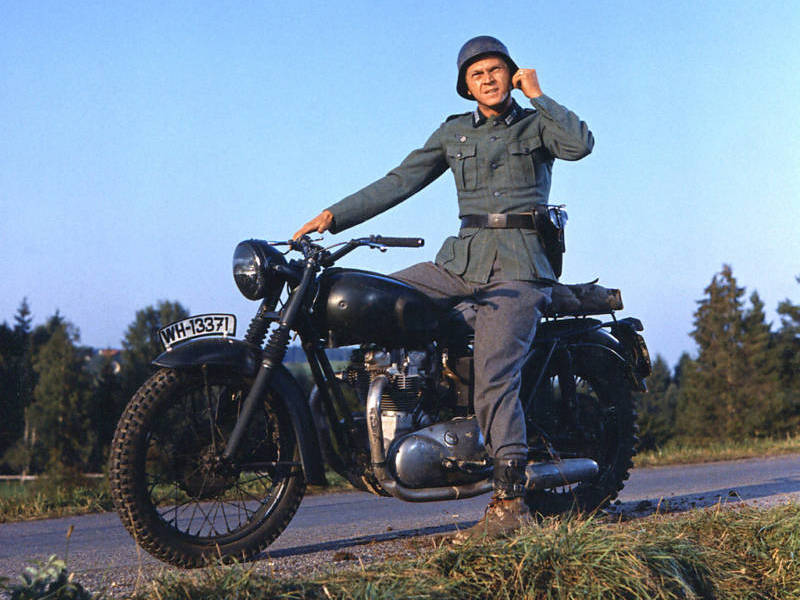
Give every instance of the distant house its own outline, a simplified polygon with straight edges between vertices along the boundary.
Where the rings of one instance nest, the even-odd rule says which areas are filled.
[[[114,375],[118,375],[121,371],[121,350],[110,348],[103,349],[85,348],[86,353],[84,357],[86,364],[86,369],[94,376],[99,376],[104,366],[109,363],[111,371]]]

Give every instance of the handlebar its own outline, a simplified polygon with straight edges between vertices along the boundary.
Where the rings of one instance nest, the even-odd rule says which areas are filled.
[[[369,238],[369,242],[389,247],[420,247],[424,246],[424,239],[420,238],[392,237],[385,237],[378,235],[374,235]]]
[[[314,256],[319,259],[319,264],[324,267],[330,266],[345,255],[358,247],[365,246],[384,251],[386,247],[403,247],[416,248],[424,246],[424,239],[416,237],[385,237],[378,235],[372,235],[368,237],[352,239],[342,245],[335,251],[331,253],[326,249],[314,243],[306,234],[295,240],[266,242],[271,245],[287,245],[293,250],[301,252],[306,259]]]

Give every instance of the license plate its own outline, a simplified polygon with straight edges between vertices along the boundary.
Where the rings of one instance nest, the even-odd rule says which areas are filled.
[[[175,344],[193,338],[218,335],[227,336],[234,336],[236,329],[236,316],[231,314],[204,314],[190,317],[170,324],[159,330],[159,338],[166,349],[170,348]]]

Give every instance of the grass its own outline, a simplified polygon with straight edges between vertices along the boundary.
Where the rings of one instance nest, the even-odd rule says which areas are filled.
[[[34,482],[21,484],[15,482],[10,484],[4,482],[0,487],[0,523],[100,512],[111,510],[113,506],[107,482],[103,478],[76,486],[57,485],[53,486],[41,486]]]
[[[502,599],[559,600],[586,599],[776,599],[800,598],[800,505],[790,504],[768,509],[718,507],[677,516],[658,516],[622,523],[610,523],[597,518],[548,518],[506,541],[492,541],[455,548],[448,546],[422,549],[415,559],[393,560],[366,568],[342,570],[341,565],[332,565],[327,573],[315,577],[278,580],[257,572],[254,566],[215,566],[195,573],[165,573],[132,597],[136,599],[155,598],[162,600],[202,600],[222,597],[249,600],[272,598],[295,599],[367,598]]]
[[[37,482],[0,482],[0,523],[77,515],[114,510],[107,480],[103,478],[86,482],[80,485],[37,485]],[[354,489],[346,480],[334,472],[327,471],[329,487],[308,486],[306,494],[311,495],[334,492],[349,491]]]
[[[658,450],[643,452],[637,455],[634,460],[635,467],[643,467],[710,462],[800,453],[800,435],[777,438],[768,438],[746,439],[730,441],[710,442],[702,445],[695,443],[676,441],[671,441]]]

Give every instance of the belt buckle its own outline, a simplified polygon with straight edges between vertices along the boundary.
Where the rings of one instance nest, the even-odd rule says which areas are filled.
[[[502,228],[506,227],[507,223],[507,219],[505,214],[500,213],[488,214],[488,226],[491,228]]]

